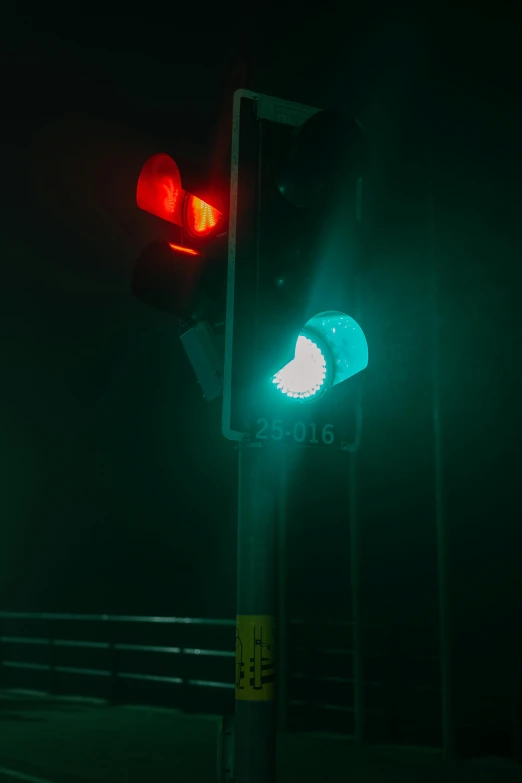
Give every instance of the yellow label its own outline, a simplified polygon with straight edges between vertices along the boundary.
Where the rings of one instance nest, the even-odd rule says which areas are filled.
[[[275,666],[274,641],[275,619],[273,615],[238,615],[236,625],[236,671],[235,698],[239,700],[256,701],[266,701],[275,699]]]

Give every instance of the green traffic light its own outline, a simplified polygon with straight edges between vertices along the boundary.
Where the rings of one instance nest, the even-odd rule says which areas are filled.
[[[368,366],[368,346],[363,330],[355,320],[346,314],[338,311],[326,311],[313,316],[306,324],[297,338],[294,358],[273,376],[272,383],[284,396],[301,401],[315,400],[321,396],[331,387],[353,376]]]
[[[289,398],[303,400],[314,399],[323,394],[329,383],[331,371],[326,353],[317,340],[302,332],[297,339],[294,358],[278,372],[274,376],[272,381],[280,392]]]

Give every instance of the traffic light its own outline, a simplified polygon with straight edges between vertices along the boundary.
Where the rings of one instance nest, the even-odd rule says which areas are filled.
[[[299,443],[333,445],[346,449],[356,449],[360,435],[361,411],[359,383],[355,376],[368,365],[368,347],[364,333],[356,318],[358,307],[357,287],[365,251],[365,226],[362,219],[363,187],[367,172],[366,138],[360,125],[353,118],[242,90],[234,94],[223,420],[223,434],[234,441],[248,437],[262,441],[292,440]]]
[[[206,237],[214,232],[222,218],[221,212],[217,209],[198,197],[183,190],[181,182],[181,176],[176,162],[168,155],[164,153],[157,153],[147,160],[142,169],[137,183],[136,200],[139,208],[154,215],[183,228],[187,236],[193,239]]]
[[[134,295],[143,302],[177,316],[183,325],[181,341],[208,402],[222,395],[223,353],[216,330],[219,322],[223,323],[225,301],[226,221],[222,212],[203,198],[184,189],[179,169],[174,159],[165,153],[156,153],[145,162],[139,175],[136,191],[136,202],[138,207],[154,216],[172,224],[172,241],[164,239],[153,241],[142,252],[134,268],[131,287]]]
[[[296,341],[294,357],[272,377],[272,382],[282,394],[292,399],[304,401],[317,399],[331,387],[351,377],[365,368],[368,362],[368,349],[366,339],[360,326],[354,319],[344,313],[336,311],[328,311],[313,316],[300,331]]]

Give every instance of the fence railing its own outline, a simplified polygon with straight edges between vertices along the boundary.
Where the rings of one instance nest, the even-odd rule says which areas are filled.
[[[79,614],[0,612],[0,687],[22,687],[58,694],[89,695],[117,702],[138,702],[176,707],[186,711],[225,714],[233,712],[235,671],[235,620],[227,619]],[[364,628],[364,708],[365,736],[376,741],[393,741],[436,746],[440,740],[440,719],[438,662],[429,644],[406,657],[407,677],[402,676],[400,669],[406,663],[402,650],[397,660],[397,638],[382,626]],[[289,624],[287,638],[288,671],[278,673],[286,679],[284,691],[287,695],[287,728],[326,730],[350,735],[354,733],[354,700],[352,626],[349,622],[314,622],[294,619]]]

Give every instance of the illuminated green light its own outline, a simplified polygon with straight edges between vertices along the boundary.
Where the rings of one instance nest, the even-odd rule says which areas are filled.
[[[325,311],[317,314],[307,321],[304,328],[308,334],[315,334],[324,346],[324,350],[329,352],[332,362],[332,373],[331,386],[337,385],[365,369],[368,364],[368,344],[362,328],[351,316],[339,311]]]
[[[275,375],[272,379],[273,384],[286,396],[293,399],[305,400],[317,397],[326,387],[328,369],[326,357],[317,342],[304,334],[300,334],[297,340],[294,358],[279,371]]]
[[[342,382],[365,369],[368,364],[368,346],[365,335],[360,326],[355,320],[346,314],[338,311],[327,311],[319,313],[308,320],[298,338],[296,344],[294,358],[273,376],[272,382],[281,393],[288,398],[303,401],[317,399],[329,388]]]

